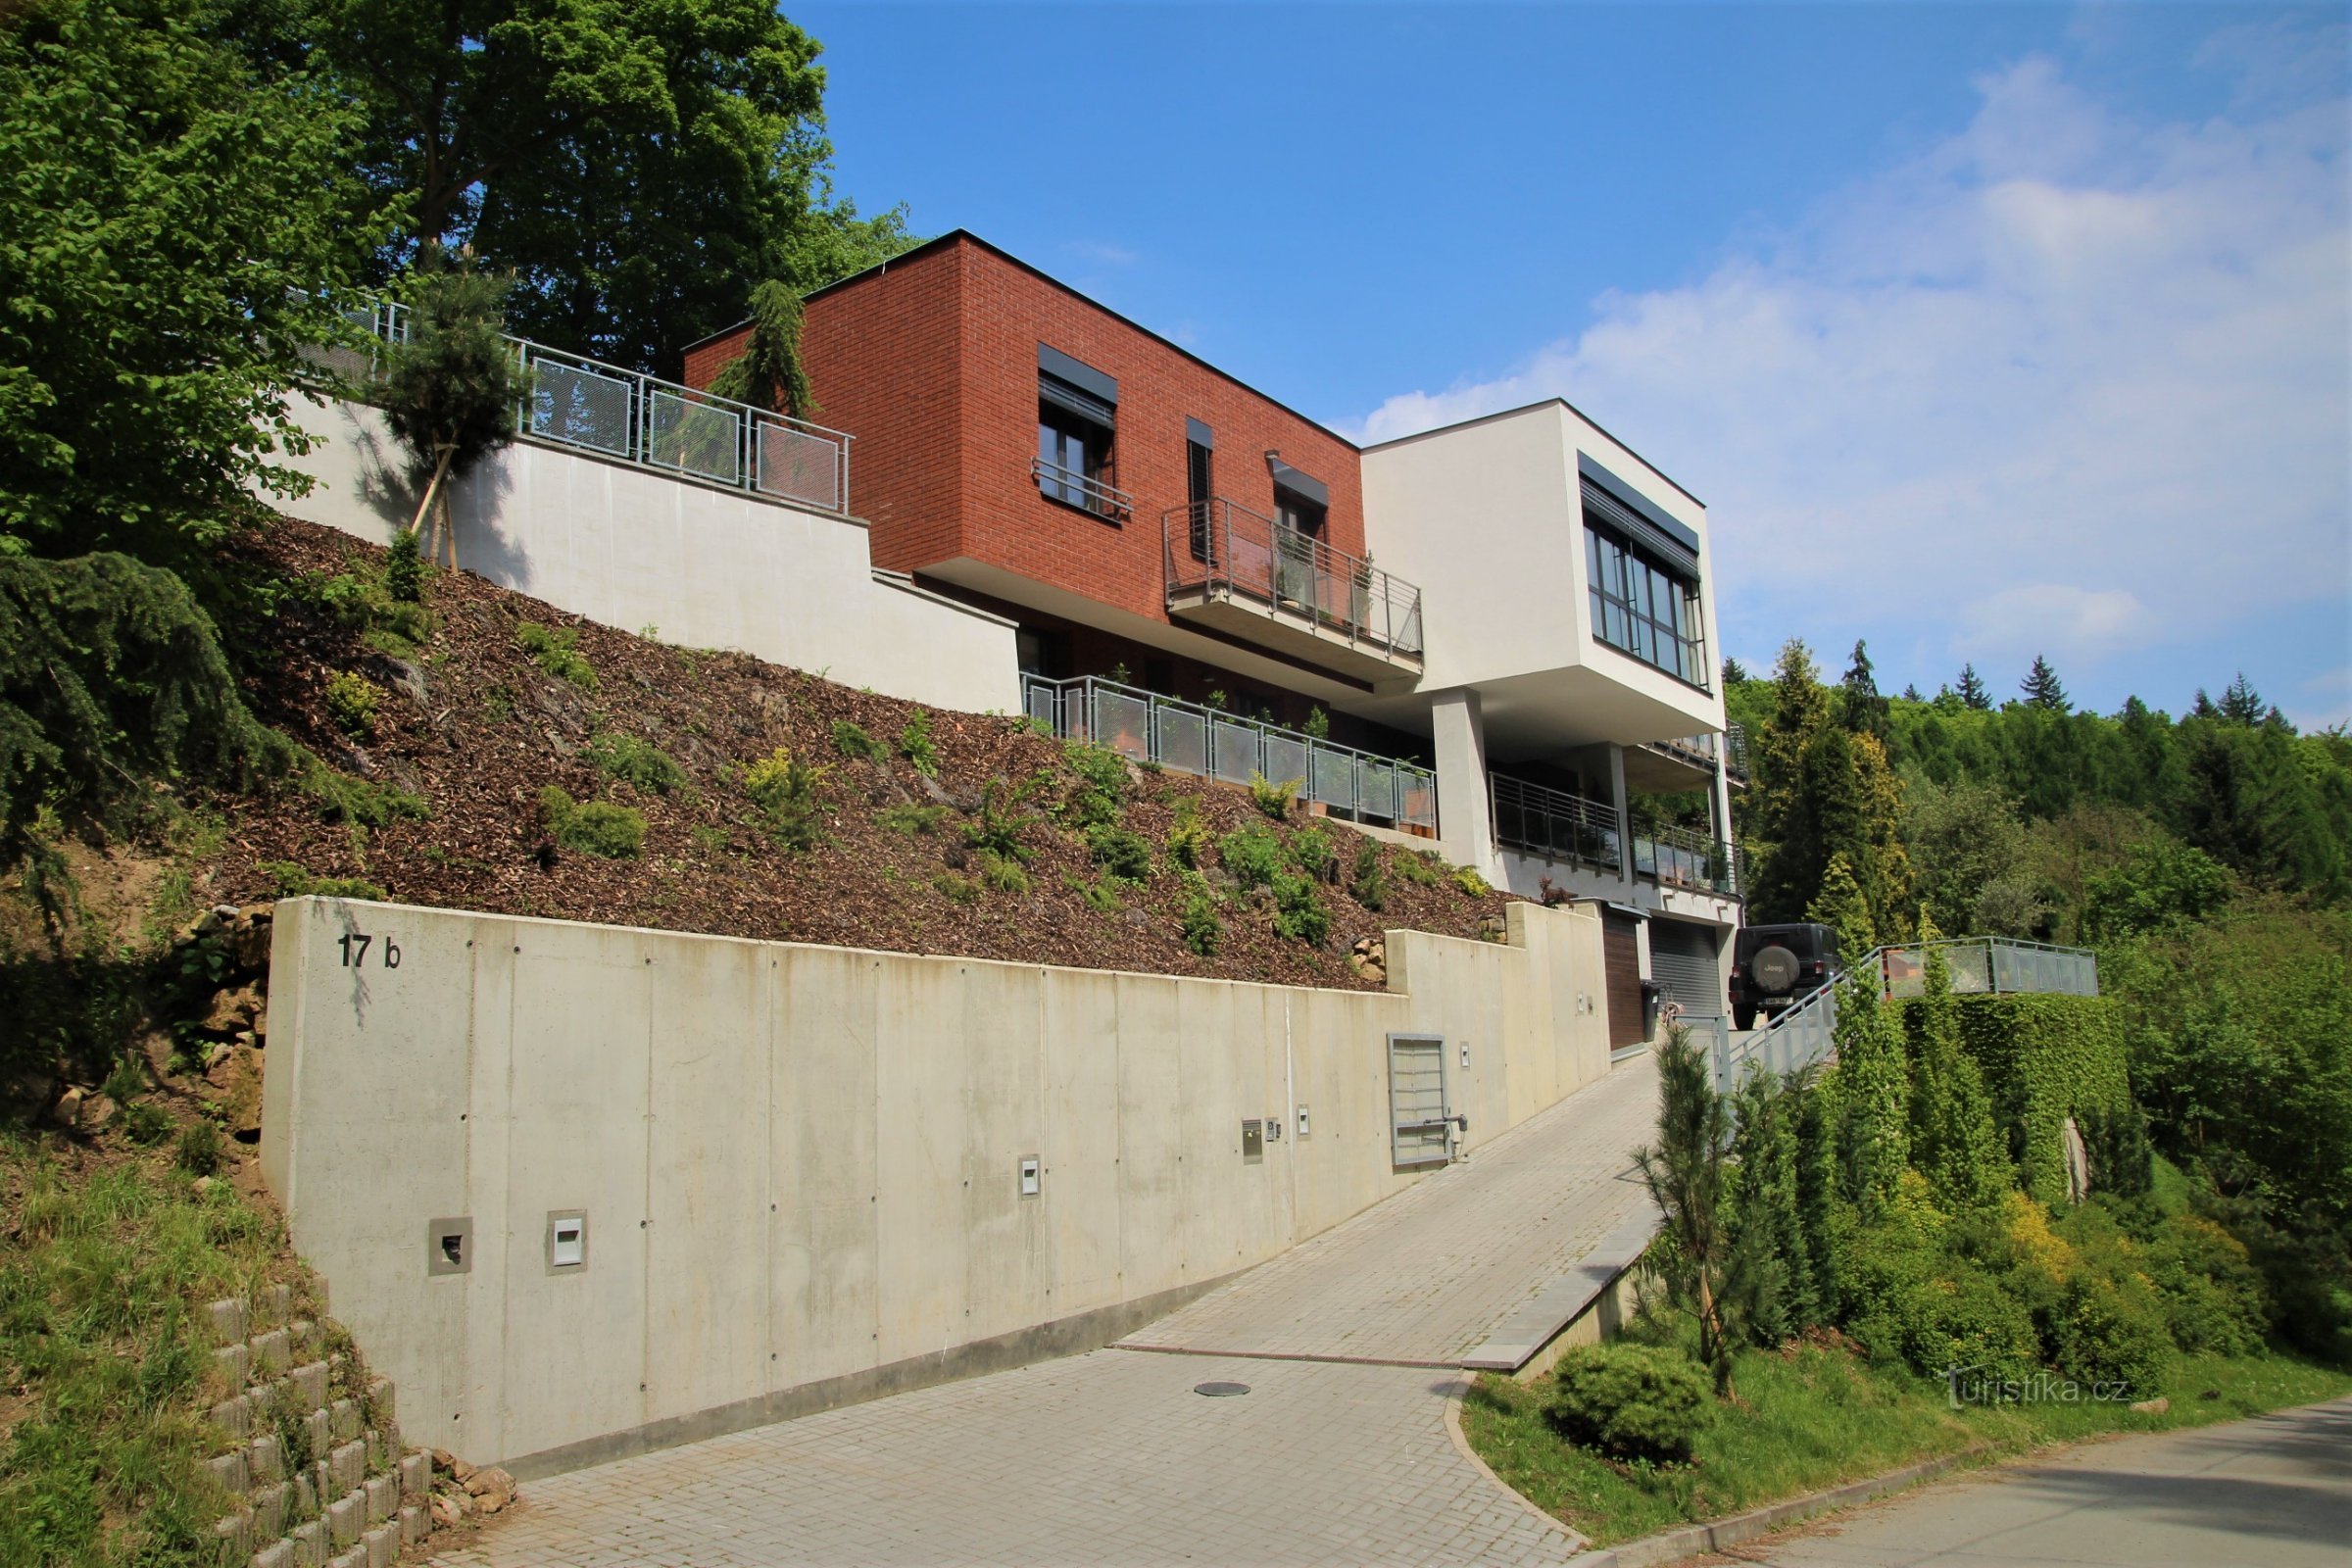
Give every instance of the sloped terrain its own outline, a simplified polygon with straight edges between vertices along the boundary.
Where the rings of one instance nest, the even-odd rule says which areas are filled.
[[[195,873],[201,901],[242,903],[342,882],[420,905],[888,950],[1340,987],[1377,985],[1348,962],[1349,944],[1393,925],[1472,937],[1496,934],[1503,898],[1408,850],[1291,812],[1272,822],[1245,791],[1132,765],[1045,736],[1014,717],[937,713],[735,654],[687,650],[595,624],[466,575],[425,571],[420,605],[390,597],[385,552],[304,522],[277,520],[244,548],[251,572],[278,585],[275,613],[228,633],[243,649],[249,699],[258,716],[308,746],[344,779],[217,800],[229,829]],[[626,851],[628,811],[644,817],[635,853],[599,854],[582,843]],[[1185,818],[1195,818],[1193,866],[1184,865]]]

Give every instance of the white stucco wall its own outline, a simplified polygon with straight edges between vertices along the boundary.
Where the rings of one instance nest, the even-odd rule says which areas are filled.
[[[1512,906],[1507,946],[1392,931],[1388,993],[1316,990],[776,944],[307,898],[277,906],[261,1156],[301,1251],[328,1280],[336,1312],[400,1389],[404,1434],[477,1459],[581,1463],[664,1427],[675,1437],[769,1417],[776,1394],[871,1372],[913,1381],[958,1347],[1072,1322],[1259,1262],[1400,1190],[1418,1175],[1391,1165],[1386,1043],[1391,1030],[1441,1033],[1470,1150],[1607,1071],[1599,920],[1590,911]],[[588,1211],[588,1266],[551,1273],[543,1245],[550,1212]],[[468,1273],[427,1273],[429,1222],[463,1215],[474,1226]],[[1278,1118],[1292,1133],[1244,1162],[1241,1120]],[[1043,1192],[1019,1196],[1017,1161],[1043,1158]],[[1070,1348],[1046,1328],[1026,1354]]]
[[[736,649],[840,682],[950,710],[1019,711],[1015,632],[1004,620],[873,576],[862,523],[554,447],[521,441],[497,454],[457,485],[453,497],[460,564],[489,580],[626,631],[654,628],[662,640],[682,646]],[[277,504],[285,513],[382,544],[413,515],[419,494],[378,412],[360,404],[296,402],[296,412],[323,444],[287,464],[318,481],[310,496]]]

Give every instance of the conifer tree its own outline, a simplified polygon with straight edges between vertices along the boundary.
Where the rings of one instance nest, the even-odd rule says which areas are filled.
[[[1988,689],[1975,670],[1972,663],[1965,663],[1958,679],[1957,693],[1967,708],[1973,710],[1985,711],[1993,708]]]
[[[1917,704],[1925,701],[1915,682],[1907,683],[1902,695],[1903,700],[1907,702]]]
[[[1840,1156],[1846,1194],[1866,1220],[1883,1216],[1892,1206],[1903,1171],[1910,1162],[1909,1077],[1906,1050],[1881,995],[1881,976],[1877,964],[1863,962],[1864,953],[1847,953],[1847,976],[1838,984],[1835,1026],[1838,1093],[1841,1117]]]
[[[2064,712],[2071,710],[2072,704],[2047,659],[2037,653],[2028,676],[2020,686],[2030,706],[2053,711]]]
[[[2257,724],[2264,719],[2266,705],[2240,669],[2218,705],[2218,716],[2226,720],[2247,725]]]
[[[1939,1207],[1955,1212],[1982,1207],[1999,1199],[2011,1181],[1980,1065],[1963,1050],[1957,1002],[1944,950],[1932,945],[1927,951],[1920,1049],[1910,1106],[1913,1162],[1927,1178]],[[1922,917],[1921,940],[1932,943],[1939,936],[1932,920]]]
[[[1877,687],[1873,664],[1868,656],[1865,641],[1858,639],[1854,647],[1849,667],[1841,682],[1838,706],[1838,721],[1853,733],[1874,735],[1884,741],[1888,730],[1888,703]]]
[[[800,295],[784,283],[769,279],[758,285],[750,296],[752,328],[743,354],[718,370],[709,388],[716,396],[800,418],[809,417],[817,411],[801,357],[803,307]]]
[[[1806,919],[1828,926],[1838,932],[1842,955],[1848,963],[1857,962],[1878,944],[1877,930],[1868,902],[1856,880],[1845,853],[1834,853],[1822,877],[1819,891],[1805,911]]]
[[[1672,1024],[1657,1054],[1659,1084],[1658,1142],[1636,1152],[1634,1160],[1660,1214],[1666,1280],[1670,1298],[1698,1321],[1701,1359],[1712,1371],[1719,1396],[1731,1396],[1734,1349],[1747,1335],[1742,1309],[1749,1287],[1743,1268],[1752,1255],[1736,1246],[1728,1198],[1733,1131],[1727,1101],[1714,1090],[1712,1063],[1683,1024]]]
[[[1821,1319],[1822,1307],[1803,1225],[1798,1126],[1810,1079],[1753,1071],[1733,1097],[1736,1109],[1736,1250],[1746,1265],[1748,1331],[1756,1344],[1772,1347]]]

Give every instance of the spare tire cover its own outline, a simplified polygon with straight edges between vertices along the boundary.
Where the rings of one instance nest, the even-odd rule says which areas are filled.
[[[1773,945],[1760,950],[1751,960],[1750,972],[1759,990],[1769,994],[1785,994],[1796,983],[1800,970],[1799,960],[1791,951],[1783,946]]]

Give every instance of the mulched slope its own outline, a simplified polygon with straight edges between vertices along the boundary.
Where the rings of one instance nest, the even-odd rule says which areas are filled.
[[[1125,823],[1155,846],[1155,874],[1114,912],[1090,907],[1073,882],[1096,878],[1082,839],[1043,813],[1029,828],[1031,892],[958,903],[936,885],[943,874],[971,875],[960,831],[990,781],[1050,776],[1031,799],[1049,808],[1077,785],[1061,745],[1004,717],[935,712],[936,782],[896,755],[876,763],[842,757],[832,727],[845,718],[890,746],[916,708],[736,654],[682,650],[587,621],[468,575],[435,575],[428,594],[436,628],[414,662],[384,657],[300,593],[283,595],[277,614],[237,632],[255,645],[249,698],[257,712],[343,771],[425,796],[432,814],[364,832],[321,820],[314,801],[292,787],[222,801],[231,827],[211,870],[209,897],[243,902],[278,891],[268,862],[294,862],[318,876],[364,876],[407,904],[936,955],[1363,989],[1347,956],[1353,940],[1395,926],[1473,938],[1498,930],[1504,897],[1409,883],[1394,869],[1410,852],[1387,845],[1389,894],[1379,913],[1358,905],[1343,884],[1364,838],[1333,823],[1342,882],[1322,888],[1332,934],[1319,949],[1276,935],[1265,893],[1240,894],[1209,853],[1205,875],[1223,897],[1224,942],[1215,957],[1195,956],[1180,940],[1186,891],[1165,853],[1174,800],[1191,795],[1217,835],[1263,818],[1244,792],[1173,774],[1132,773]],[[739,783],[741,768],[781,747],[827,767],[830,844],[803,855],[779,850]],[[612,860],[550,846],[538,806],[546,785],[637,807],[650,822],[641,858]],[[382,551],[315,525],[279,518],[244,548],[255,572],[296,581],[379,565]],[[675,758],[693,786],[665,797],[604,778],[580,752],[599,732],[636,734]],[[523,621],[572,628],[599,680],[593,694],[546,672],[515,645]],[[373,739],[355,746],[327,718],[326,684],[337,671],[359,671],[383,689]],[[951,807],[937,834],[911,836],[879,824],[875,813],[903,803]]]

